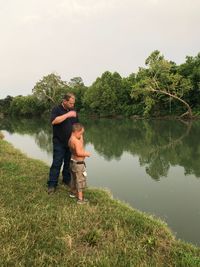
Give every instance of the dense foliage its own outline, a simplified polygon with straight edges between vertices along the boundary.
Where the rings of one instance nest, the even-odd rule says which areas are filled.
[[[133,103],[130,95],[131,91],[131,82],[127,79],[121,77],[117,72],[111,73],[107,71],[99,78],[97,78],[95,82],[89,87],[84,96],[83,100],[86,111],[89,111],[101,115],[106,116],[121,115],[119,114],[127,115],[131,114],[130,110],[131,110]]]
[[[0,114],[14,114],[28,116],[42,114],[48,111],[55,105],[61,101],[63,95],[70,91],[76,94],[76,109],[84,113],[95,114],[99,116],[140,116],[153,117],[173,115],[191,117],[194,115],[200,115],[200,52],[196,57],[187,56],[185,63],[178,65],[172,61],[166,60],[160,52],[156,50],[146,59],[145,63],[146,67],[140,68],[137,73],[133,73],[126,77],[121,77],[119,73],[106,71],[92,83],[89,87],[85,86],[81,77],[74,77],[69,82],[62,81],[61,77],[56,74],[52,73],[44,77],[36,83],[32,91],[33,95],[12,97],[8,96],[4,99],[0,99]]]
[[[148,68],[140,68],[138,72],[136,77],[136,81],[133,87],[132,96],[137,99],[139,95],[143,95],[144,109],[144,115],[154,115],[156,112],[156,115],[162,115],[162,111],[168,110],[169,102],[171,106],[172,102],[177,101],[176,106],[178,107],[180,103],[187,108],[187,113],[191,118],[192,114],[191,109],[189,105],[183,98],[188,95],[192,89],[192,85],[190,79],[183,77],[178,71],[176,64],[167,60],[161,55],[159,51],[154,51],[147,59],[145,63]],[[171,107],[169,111],[171,114]]]

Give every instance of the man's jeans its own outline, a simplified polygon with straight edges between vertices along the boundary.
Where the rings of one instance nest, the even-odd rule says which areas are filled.
[[[63,183],[65,184],[69,184],[71,180],[70,171],[69,167],[70,163],[71,153],[68,147],[65,145],[58,143],[54,143],[53,146],[53,160],[52,164],[50,168],[49,179],[47,183],[49,188],[52,187],[56,187],[58,183],[58,179],[60,172],[61,167],[64,161],[64,163],[62,173],[63,179]]]

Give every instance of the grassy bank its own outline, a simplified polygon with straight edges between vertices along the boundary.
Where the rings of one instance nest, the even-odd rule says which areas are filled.
[[[49,168],[42,162],[28,158],[6,142],[0,139],[0,255],[0,266],[99,266],[112,266],[116,267],[131,266],[200,266],[200,249],[188,244],[175,240],[171,232],[163,222],[131,208],[124,204],[112,199],[108,192],[89,188],[86,192],[86,197],[90,200],[90,204],[85,206],[78,206],[74,200],[68,197],[66,188],[60,185],[57,192],[51,196],[46,193],[46,184]]]

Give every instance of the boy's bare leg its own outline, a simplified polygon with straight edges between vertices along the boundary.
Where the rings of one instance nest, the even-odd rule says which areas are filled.
[[[77,197],[79,200],[83,200],[83,192],[77,192]]]
[[[77,201],[78,204],[83,204],[88,203],[88,200],[84,198],[84,196],[83,192],[78,192],[77,195],[78,200]]]
[[[77,199],[77,204],[84,204],[88,203],[88,200],[84,198],[83,193],[84,192],[78,192],[77,195],[78,201]]]

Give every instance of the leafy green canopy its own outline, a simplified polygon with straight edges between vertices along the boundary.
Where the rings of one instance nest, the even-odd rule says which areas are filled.
[[[131,88],[131,83],[128,79],[124,79],[116,72],[112,73],[107,71],[102,74],[102,76],[97,78],[95,82],[91,85],[85,93],[83,101],[86,109],[91,111],[100,115],[114,115],[128,113],[132,101],[130,96]]]
[[[187,78],[178,73],[177,69],[178,67],[172,62],[167,60],[156,50],[147,58],[145,63],[147,67],[145,68],[140,68],[136,76],[136,81],[134,85],[133,84],[133,89],[131,94],[133,98],[137,100],[139,96],[143,96],[142,100],[145,106],[144,111],[144,115],[148,115],[158,110],[158,111],[163,109],[163,107],[167,107],[170,101],[177,100],[183,104],[188,110],[189,115],[192,115],[190,107],[183,97],[189,93],[192,88],[191,81]]]

